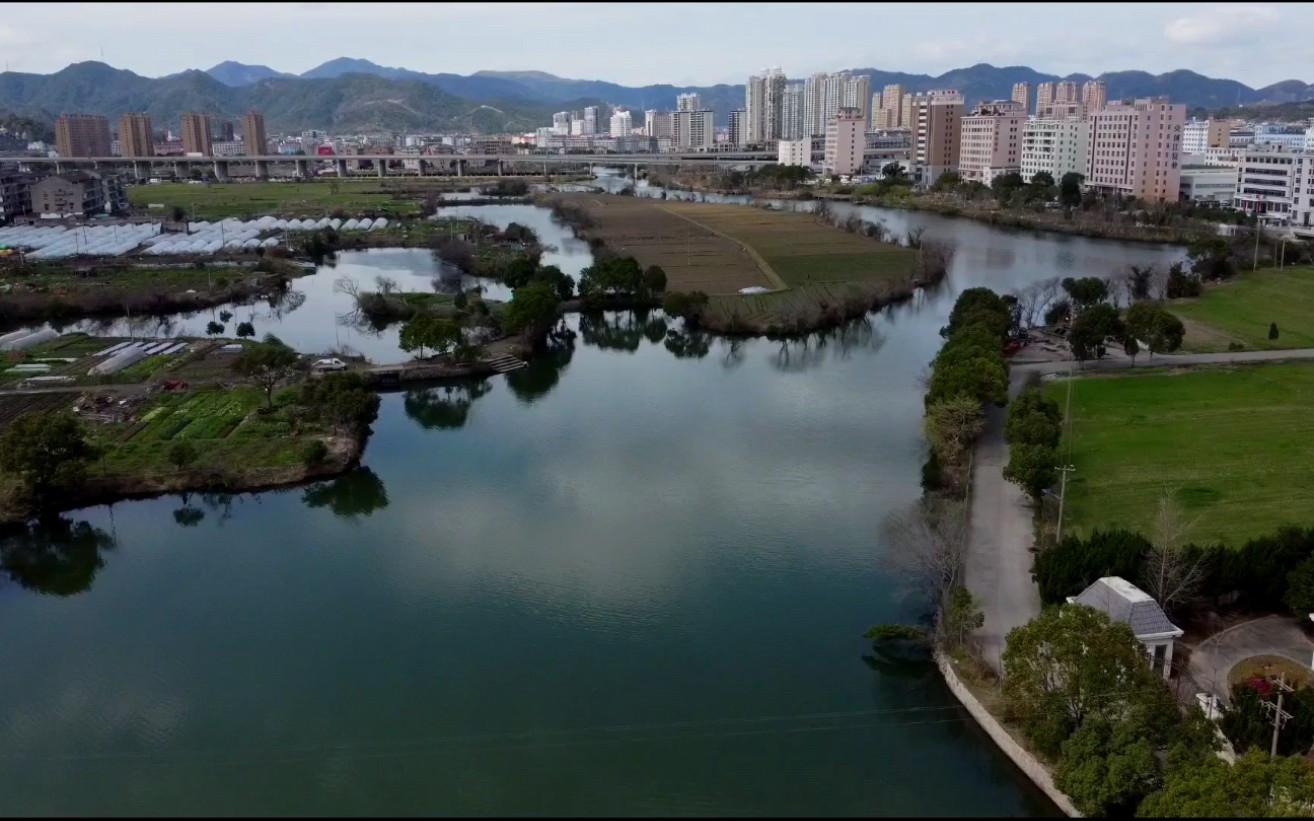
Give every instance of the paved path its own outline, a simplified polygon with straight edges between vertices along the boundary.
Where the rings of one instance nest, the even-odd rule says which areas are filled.
[[[1228,674],[1236,664],[1246,658],[1258,655],[1273,655],[1288,658],[1303,666],[1309,666],[1314,658],[1314,646],[1292,617],[1269,616],[1231,627],[1204,641],[1190,655],[1189,672],[1199,686],[1210,688],[1225,704],[1228,699]]]
[[[986,621],[977,635],[982,656],[997,672],[1002,672],[1001,656],[1007,632],[1037,616],[1041,608],[1038,590],[1031,576],[1034,541],[1032,511],[1019,487],[1001,477],[1009,456],[1002,429],[1007,410],[990,407],[987,411],[987,425],[975,448],[970,505],[971,541],[966,567],[967,586],[981,606]],[[1314,348],[1282,351],[1253,351],[1207,354],[1159,355],[1150,364],[1145,356],[1138,368],[1314,359]],[[1058,373],[1131,369],[1128,360],[1089,361],[1079,367],[1072,360],[1020,363],[1010,366],[1010,397],[1017,397],[1030,374]]]

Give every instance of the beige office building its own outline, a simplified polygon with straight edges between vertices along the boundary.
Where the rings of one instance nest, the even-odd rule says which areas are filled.
[[[930,186],[943,172],[958,168],[963,108],[963,95],[955,90],[934,90],[926,93],[907,96],[909,118],[907,126],[910,130],[911,152],[920,184]]]
[[[111,157],[111,139],[107,118],[97,115],[73,114],[63,114],[56,121],[55,128],[57,153],[62,157]]]
[[[856,173],[863,167],[865,144],[865,118],[861,109],[857,107],[841,107],[840,111],[827,123],[823,164],[826,173],[841,175],[851,175]]]
[[[267,154],[267,135],[263,115],[254,111],[247,114],[242,118],[243,128],[243,141],[246,156],[258,156]]]
[[[182,140],[185,154],[198,154],[202,156],[213,156],[213,150],[210,118],[208,114],[199,113],[187,113],[182,115],[181,122]]]
[[[1170,103],[1166,97],[1137,99],[1133,102],[1113,102],[1091,116],[1090,155],[1086,185],[1096,192],[1134,197],[1149,202],[1174,202],[1179,197],[1181,140],[1186,117],[1186,105]]]
[[[1022,132],[1027,120],[1025,104],[1018,101],[994,101],[980,104],[968,115],[962,118],[958,164],[959,172],[965,180],[981,182],[989,186],[997,176],[1010,172],[1020,172]]]

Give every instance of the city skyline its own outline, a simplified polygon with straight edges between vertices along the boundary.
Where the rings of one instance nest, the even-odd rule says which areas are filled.
[[[25,4],[10,9],[0,30],[8,70],[50,74],[72,63],[98,59],[145,76],[162,76],[232,60],[297,74],[344,55],[428,73],[539,70],[565,77],[633,85],[735,85],[765,66],[781,65],[790,77],[859,67],[935,75],[973,64],[1022,65],[1060,76],[1138,69],[1156,74],[1184,68],[1212,77],[1232,78],[1257,88],[1288,79],[1312,81],[1299,41],[1269,37],[1271,31],[1314,27],[1314,6],[1153,3],[1134,6],[1140,26],[1128,31],[1115,4],[1068,4],[1060,18],[1035,15],[1019,4],[889,7],[840,4],[808,4],[808,14],[833,14],[847,30],[876,29],[926,32],[923,36],[885,38],[877,49],[868,38],[807,39],[797,37],[797,4],[753,5],[754,37],[743,44],[728,38],[751,7],[681,4],[439,5],[300,3],[267,6],[237,3],[197,5],[209,22],[203,29],[160,16],[152,5],[60,4],[61,25],[54,29],[43,22],[45,4]],[[478,39],[446,38],[436,58],[432,39],[411,33],[479,23],[490,15],[514,15],[519,23],[546,35],[500,52]],[[663,64],[637,57],[633,47],[612,36],[617,30],[637,30],[659,41],[667,30],[690,46],[678,74],[666,74]],[[555,48],[558,36],[580,36],[600,46],[577,52]],[[146,26],[155,39],[151,49],[127,48]],[[289,42],[283,25],[295,22],[307,36]],[[1012,37],[1021,25],[1033,36]],[[1253,59],[1262,46],[1264,60]]]

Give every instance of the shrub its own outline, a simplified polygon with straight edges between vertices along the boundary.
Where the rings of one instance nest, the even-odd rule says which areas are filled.
[[[312,468],[322,464],[328,455],[328,448],[322,440],[316,439],[305,445],[302,452],[302,457],[303,463],[307,468]]]

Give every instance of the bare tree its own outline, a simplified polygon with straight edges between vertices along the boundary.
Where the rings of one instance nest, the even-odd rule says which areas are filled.
[[[970,531],[966,503],[937,494],[930,494],[901,509],[893,511],[884,519],[883,528],[887,549],[884,555],[887,569],[913,590],[927,595],[935,604],[938,617],[948,607],[952,590],[962,584]]]
[[[1152,531],[1151,545],[1145,556],[1144,580],[1148,594],[1153,596],[1166,611],[1171,611],[1191,599],[1203,580],[1206,568],[1203,555],[1190,555],[1185,548],[1186,538],[1198,519],[1187,519],[1173,489],[1165,491],[1160,498]]]
[[[359,282],[350,276],[344,275],[339,277],[334,281],[333,290],[335,293],[344,294],[354,299],[359,296],[360,291]]]
[[[382,296],[388,296],[400,289],[399,282],[394,278],[380,275],[375,277],[375,282],[378,293]]]

